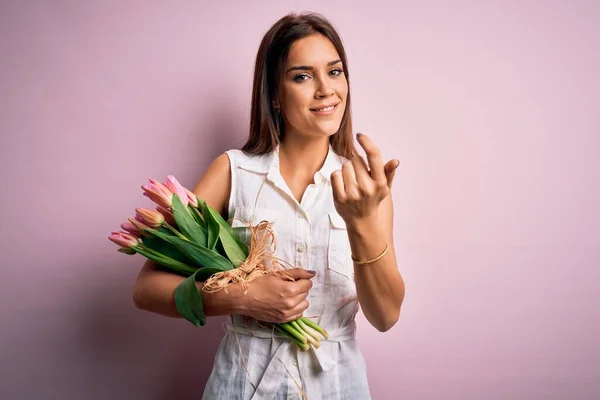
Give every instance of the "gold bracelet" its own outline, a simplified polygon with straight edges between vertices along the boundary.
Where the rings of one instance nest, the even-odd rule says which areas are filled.
[[[363,265],[372,263],[382,258],[387,252],[389,247],[387,241],[386,244],[385,248],[381,254],[375,258],[371,260],[365,261],[360,261],[356,259],[352,254],[351,256],[352,260],[356,263],[360,265]]]

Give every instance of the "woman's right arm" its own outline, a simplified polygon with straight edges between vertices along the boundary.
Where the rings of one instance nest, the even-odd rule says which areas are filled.
[[[176,308],[174,300],[174,292],[176,288],[185,278],[181,276],[162,270],[153,261],[147,260],[143,266],[134,285],[133,292],[133,298],[135,306],[139,309],[148,311],[170,317],[181,318]],[[203,301],[203,309],[206,316],[241,314],[243,309],[240,305],[244,303],[241,298],[242,293],[239,285],[231,285],[228,289],[228,293],[222,290],[212,294],[200,291]],[[202,288],[203,282],[196,282],[199,290]]]
[[[238,284],[233,284],[228,287],[227,294],[224,290],[214,293],[201,292],[205,316],[231,315],[246,315],[266,322],[285,322],[298,318],[308,306],[307,295],[313,283],[309,280],[315,275],[302,269],[297,268],[287,271],[298,280],[294,282],[287,282],[272,275],[267,275],[254,280],[245,295]],[[174,290],[186,278],[160,269],[154,262],[147,260],[140,271],[133,288],[133,301],[137,308],[170,317],[181,318],[174,301]],[[197,196],[227,219],[231,184],[230,167],[228,155],[224,153],[215,159],[197,184],[193,191]],[[204,282],[196,282],[200,290]]]

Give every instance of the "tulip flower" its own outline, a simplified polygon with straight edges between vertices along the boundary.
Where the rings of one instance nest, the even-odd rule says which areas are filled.
[[[172,197],[173,193],[167,187],[161,183],[151,178],[149,178],[150,183],[142,186],[144,192],[143,194],[157,204],[166,208],[171,207],[172,203]]]
[[[159,212],[164,216],[165,220],[168,224],[173,226],[176,224],[175,219],[173,213],[169,210],[161,206],[157,206],[156,209]]]
[[[168,175],[165,185],[173,194],[177,194],[183,205],[187,206],[189,202],[188,198],[188,194],[186,193],[185,189],[176,179],[173,175]]]
[[[151,227],[145,224],[137,219],[133,218],[128,218],[128,220],[138,231],[143,232],[147,229],[152,229]]]
[[[132,235],[138,237],[138,239],[141,235],[141,231],[135,227],[135,225],[129,221],[123,223],[119,226],[125,231],[126,231]]]
[[[196,208],[198,208],[199,205],[197,197],[195,194],[186,188],[184,187],[185,192],[186,192],[189,203],[191,205]]]
[[[117,232],[112,232],[108,238],[110,240],[123,248],[133,248],[139,245],[142,242],[136,237],[127,232],[121,231]]]
[[[151,228],[156,228],[160,226],[164,223],[165,219],[163,215],[159,212],[157,210],[145,208],[136,208],[136,219],[141,222],[145,224]]]

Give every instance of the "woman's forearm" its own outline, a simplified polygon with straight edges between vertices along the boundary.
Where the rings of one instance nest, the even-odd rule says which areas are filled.
[[[185,278],[181,276],[158,269],[153,263],[148,262],[143,267],[135,283],[133,290],[133,300],[137,308],[173,318],[182,318],[177,310],[174,299],[174,292],[176,288]],[[241,311],[240,307],[241,303],[240,299],[243,294],[240,286],[234,283],[228,287],[227,294],[224,290],[214,293],[207,293],[201,290],[203,282],[198,282],[197,285],[200,291],[203,303],[203,309],[206,316],[232,315],[237,314]]]
[[[380,259],[370,264],[360,265],[354,262],[355,280],[358,299],[367,320],[380,331],[387,331],[397,322],[405,292],[404,282],[398,270],[394,252],[393,243],[387,243],[389,247],[387,253]],[[380,255],[385,248],[386,242],[391,241],[381,227],[376,218],[347,226],[352,253],[359,261],[371,260]]]

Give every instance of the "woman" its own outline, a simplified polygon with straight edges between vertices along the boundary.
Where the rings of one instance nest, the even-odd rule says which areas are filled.
[[[404,295],[404,283],[397,269],[392,235],[393,208],[390,190],[398,161],[383,162],[376,146],[367,136],[358,134],[357,140],[366,153],[366,160],[357,154],[351,129],[350,98],[346,55],[339,36],[327,20],[315,14],[290,14],[277,21],[263,38],[256,58],[249,139],[241,150],[228,150],[213,162],[195,187],[194,192],[231,221],[247,241],[250,221],[268,220],[277,236],[277,257],[295,266],[288,271],[297,281],[289,282],[270,274],[254,280],[245,295],[237,285],[230,286],[228,292],[202,293],[206,316],[231,315],[203,399],[280,399],[306,396],[310,399],[370,399],[365,363],[355,340],[355,316],[360,306],[369,322],[380,331],[387,331],[397,322]],[[141,270],[134,289],[134,301],[138,308],[179,318],[173,299],[173,291],[183,278],[157,269],[148,261]],[[245,317],[276,323],[291,321],[303,315],[312,317],[331,334],[318,351],[301,352],[286,339],[272,336],[271,330],[249,332],[243,329]]]

